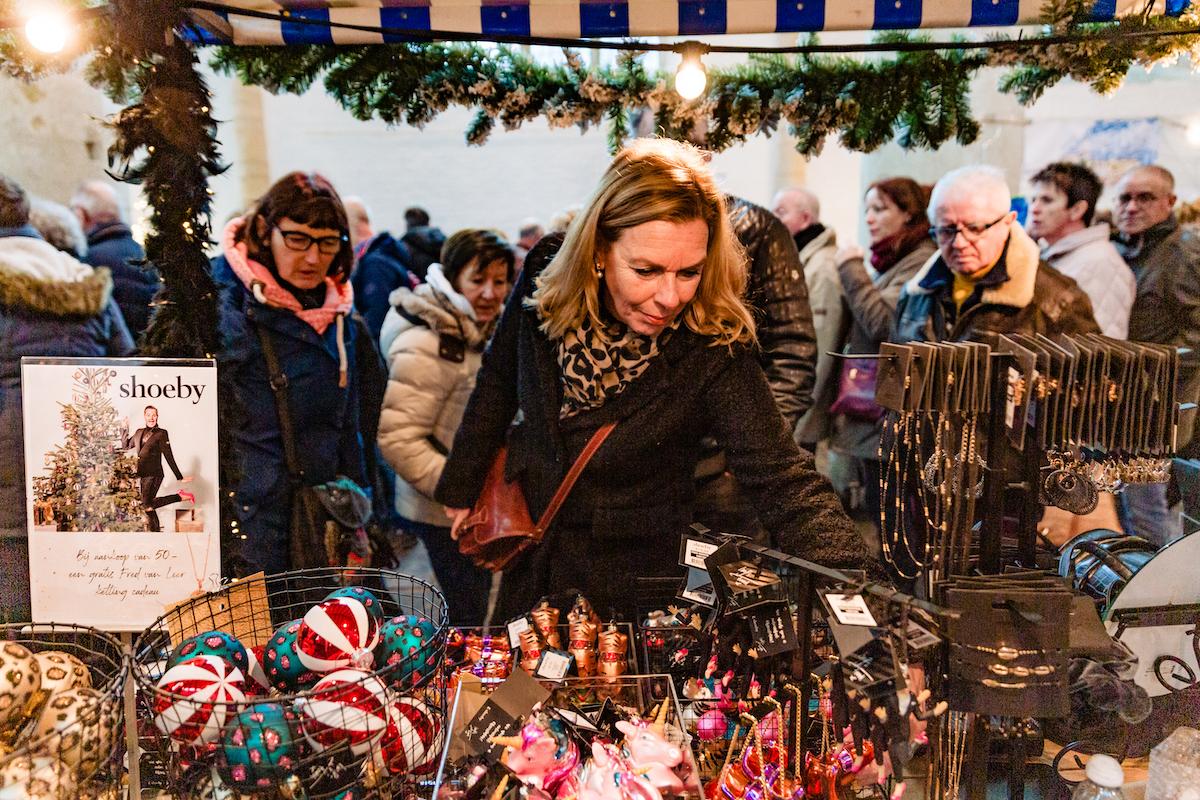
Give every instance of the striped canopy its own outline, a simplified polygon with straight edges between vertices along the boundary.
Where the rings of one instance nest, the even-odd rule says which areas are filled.
[[[271,0],[227,0],[230,6],[274,13],[285,12],[292,18],[397,30],[434,30],[475,34],[577,37],[706,36],[728,34],[1003,26],[1037,23],[1043,0],[375,0],[299,0],[290,3]],[[252,18],[229,12],[197,12],[202,29],[194,34],[204,43],[265,44],[363,44],[405,41],[400,33],[352,30],[289,20]],[[1098,22],[1143,9],[1146,0],[1095,0],[1093,16]],[[1189,0],[1155,0],[1159,13],[1180,14],[1188,5]]]

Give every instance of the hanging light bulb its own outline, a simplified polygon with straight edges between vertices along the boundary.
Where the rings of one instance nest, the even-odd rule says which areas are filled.
[[[25,34],[30,44],[39,51],[50,54],[61,52],[65,47],[71,31],[71,25],[65,14],[55,11],[41,11],[31,16],[27,21],[25,27]]]
[[[702,95],[707,83],[707,75],[700,56],[708,49],[698,42],[688,42],[683,45],[682,54],[682,59],[675,76],[675,89],[684,100],[692,100]]]

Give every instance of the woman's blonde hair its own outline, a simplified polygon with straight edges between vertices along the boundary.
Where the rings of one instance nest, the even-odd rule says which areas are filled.
[[[663,139],[639,139],[620,151],[604,174],[595,193],[569,226],[561,248],[535,281],[536,289],[526,304],[538,310],[542,331],[554,340],[581,326],[586,316],[602,336],[600,282],[594,266],[627,229],[652,221],[688,222],[698,219],[705,221],[709,234],[707,255],[696,294],[683,313],[683,322],[695,333],[712,338],[715,344],[755,341],[754,318],[742,299],[746,280],[745,255],[729,224],[723,195],[718,189],[701,151],[690,145]]]

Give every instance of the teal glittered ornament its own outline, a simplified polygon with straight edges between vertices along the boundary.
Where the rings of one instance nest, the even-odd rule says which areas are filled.
[[[316,683],[320,676],[306,668],[298,656],[296,639],[302,626],[302,620],[294,620],[283,625],[272,635],[264,650],[262,667],[271,686],[285,694],[295,693]]]
[[[330,593],[324,600],[334,599],[343,597],[350,598],[360,601],[375,620],[378,625],[383,625],[385,613],[382,604],[372,592],[362,586],[352,586],[338,589]]]
[[[215,630],[202,633],[185,639],[168,657],[167,670],[198,655],[211,655],[219,657],[236,667],[245,675],[248,673],[249,662],[245,647],[235,638],[227,633]]]
[[[375,649],[375,664],[382,677],[398,688],[409,689],[421,686],[435,675],[437,667],[437,629],[433,622],[425,618],[413,615],[401,615],[390,619],[382,625],[380,642]]]
[[[221,739],[221,775],[228,785],[239,790],[265,789],[276,786],[293,775],[301,754],[301,745],[294,735],[294,715],[278,703],[259,703],[241,712],[228,723]]]

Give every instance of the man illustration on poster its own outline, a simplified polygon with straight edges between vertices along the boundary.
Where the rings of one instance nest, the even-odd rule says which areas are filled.
[[[188,482],[192,480],[192,476],[184,477],[176,463],[169,440],[168,432],[158,426],[158,409],[153,406],[146,406],[144,410],[145,426],[125,438],[124,449],[137,449],[138,465],[137,470],[140,481],[141,498],[151,532],[158,532],[162,529],[156,509],[183,501],[195,504],[195,494],[181,489],[175,494],[158,497],[157,493],[165,477],[162,462],[164,456],[177,481]],[[126,418],[126,430],[128,430],[128,418]]]

